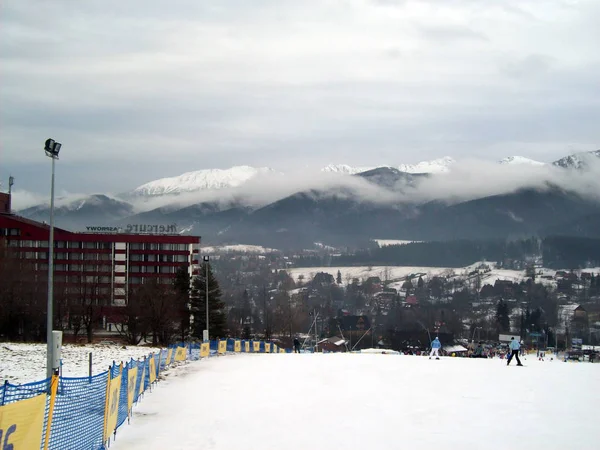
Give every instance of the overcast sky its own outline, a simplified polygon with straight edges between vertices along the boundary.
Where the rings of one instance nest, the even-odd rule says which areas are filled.
[[[48,191],[50,162],[43,154],[43,141],[50,136],[63,143],[57,174],[57,192],[121,192],[153,179],[206,168],[225,168],[237,165],[269,166],[279,170],[339,163],[362,165],[413,163],[445,156],[494,160],[515,154],[549,162],[570,153],[599,149],[600,97],[600,0],[318,0],[170,0],[85,0],[4,0],[0,8],[0,181],[13,174],[20,189],[35,193]]]

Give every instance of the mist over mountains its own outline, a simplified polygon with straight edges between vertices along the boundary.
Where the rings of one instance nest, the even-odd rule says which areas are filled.
[[[450,157],[409,166],[405,165],[355,168],[347,165],[331,165],[315,172],[300,168],[284,174],[265,167],[240,166],[225,170],[215,169],[197,171],[153,181],[118,195],[98,194],[59,198],[56,203],[55,218],[57,226],[80,231],[91,225],[122,225],[130,223],[159,224],[177,224],[182,232],[201,235],[205,243],[242,243],[297,248],[323,242],[339,245],[351,245],[373,238],[431,240],[473,238],[509,238],[535,235],[562,234],[591,237],[600,236],[600,150],[592,152],[570,155],[548,164],[521,157],[508,157],[498,162],[456,161]],[[20,209],[19,214],[40,221],[50,218],[47,203]]]

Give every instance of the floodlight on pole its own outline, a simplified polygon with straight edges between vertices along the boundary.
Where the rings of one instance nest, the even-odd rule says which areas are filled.
[[[49,250],[48,255],[48,286],[47,309],[47,377],[49,378],[53,375],[54,369],[54,353],[52,327],[53,329],[53,295],[54,249],[54,195],[55,173],[55,162],[58,158],[62,144],[59,143],[52,139],[47,139],[44,146],[45,154],[52,159],[51,189],[50,212],[50,225],[48,245]]]
[[[206,304],[206,328],[203,334],[203,340],[208,342],[209,338],[209,261],[210,257],[208,255],[204,255],[203,260],[205,264],[206,269],[205,270],[206,273],[205,278],[205,292],[206,298],[205,296]]]
[[[14,178],[11,174],[11,176],[9,176],[9,189],[8,194],[9,192],[8,203],[8,212],[11,213],[12,211],[12,187],[14,184]]]

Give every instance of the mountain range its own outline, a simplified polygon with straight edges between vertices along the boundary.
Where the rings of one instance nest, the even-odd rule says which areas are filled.
[[[467,176],[458,162],[449,157],[413,165],[362,167],[331,165],[321,169],[319,176],[308,174],[299,181],[266,167],[239,166],[224,170],[218,169],[202,170],[152,181],[120,195],[98,194],[56,201],[55,216],[57,226],[81,231],[91,225],[122,225],[130,223],[177,224],[182,231],[202,236],[205,243],[233,243],[256,244],[282,248],[311,246],[315,242],[325,242],[337,245],[358,245],[372,238],[427,240],[506,238],[536,235],[560,234],[600,237],[600,197],[585,195],[576,186],[587,169],[598,169],[599,151],[570,155],[548,164],[517,156],[503,158],[496,166],[470,167]],[[520,176],[505,191],[485,195],[486,171],[497,171],[504,177]],[[46,222],[49,216],[47,204],[21,210],[19,215]],[[453,195],[457,183],[464,183],[471,173],[475,176],[469,198]],[[564,181],[555,183],[551,178],[535,184],[523,183],[541,170],[547,170]],[[269,190],[269,199],[261,202],[254,198]],[[443,194],[424,195],[432,186]],[[573,188],[565,184],[564,180],[573,180]]]

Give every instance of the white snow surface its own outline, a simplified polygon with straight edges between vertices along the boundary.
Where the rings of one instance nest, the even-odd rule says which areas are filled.
[[[396,245],[404,245],[414,243],[418,243],[422,241],[401,240],[387,239],[372,239],[379,245],[377,246],[382,247]]]
[[[430,360],[426,357],[367,354],[287,354],[257,355],[249,354],[213,358],[185,365],[145,395],[142,401],[134,407],[131,424],[119,429],[110,450],[130,450],[154,448],[232,450],[378,449],[445,450],[566,449],[589,450],[598,448],[596,407],[600,401],[600,364],[541,361],[528,356],[524,361],[525,367],[509,366],[501,359],[472,359],[443,357],[439,360]]]
[[[113,362],[125,362],[131,359],[139,359],[150,354],[159,352],[161,348],[134,346],[106,345],[102,344],[80,345],[64,344],[62,350],[61,358],[63,362],[63,377],[81,377],[88,376],[89,364],[88,356],[91,351],[93,355],[92,373],[96,374],[106,371]],[[46,344],[0,343],[0,382],[4,383],[5,379],[12,384],[23,384],[42,380],[46,378]]]
[[[276,249],[273,249],[256,245],[232,244],[233,245],[211,246],[202,247],[200,251],[204,254],[227,253],[271,253],[277,251]]]
[[[546,165],[545,163],[528,158],[520,156],[511,156],[503,158],[499,162],[500,164],[517,165],[525,165],[542,166]]]
[[[265,167],[258,168],[247,166],[236,166],[228,169],[209,169],[190,172],[177,176],[155,180],[137,187],[133,191],[133,195],[152,196],[158,196],[168,194],[176,194],[206,190],[213,190],[222,189],[239,186],[256,177],[264,174],[273,173],[272,169]]]
[[[422,274],[433,276],[459,275],[473,270],[478,267],[481,263],[477,263],[463,268],[433,267],[403,266],[373,266],[319,267],[292,268],[287,270],[290,275],[294,280],[298,280],[299,275],[303,275],[304,281],[308,281],[313,278],[316,273],[323,272],[328,273],[336,277],[339,270],[342,276],[342,280],[346,283],[347,278],[357,278],[361,280],[371,277],[379,277],[382,281],[403,279],[409,275]]]

